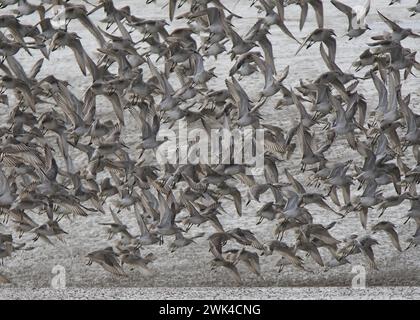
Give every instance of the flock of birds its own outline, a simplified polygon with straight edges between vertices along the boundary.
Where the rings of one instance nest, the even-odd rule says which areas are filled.
[[[96,4],[86,1],[77,4],[62,0],[42,0],[36,4],[23,0],[0,0],[0,105],[11,114],[0,128],[0,206],[3,229],[12,231],[0,234],[0,259],[12,257],[17,250],[31,250],[30,241],[18,241],[25,233],[50,244],[71,236],[60,226],[61,218],[84,219],[88,216],[100,214],[112,245],[87,254],[88,264],[96,263],[113,274],[125,276],[124,264],[136,267],[146,276],[154,275],[149,265],[158,257],[143,251],[168,242],[171,252],[192,245],[206,234],[212,257],[210,268],[226,268],[236,282],[242,283],[237,264],[243,264],[254,274],[261,277],[260,258],[275,254],[281,257],[276,265],[280,272],[286,265],[311,272],[307,264],[313,262],[327,269],[346,264],[352,255],[361,255],[372,269],[377,269],[374,253],[375,233],[386,233],[395,249],[400,252],[420,244],[420,198],[415,187],[420,180],[420,115],[413,112],[410,93],[404,94],[403,83],[420,65],[416,60],[416,51],[403,46],[403,39],[420,37],[413,30],[404,28],[380,12],[370,13],[370,1],[356,11],[336,0],[330,2],[348,18],[348,39],[360,37],[370,30],[365,17],[376,13],[390,30],[382,34],[374,34],[354,64],[354,73],[346,73],[336,63],[337,40],[335,31],[325,27],[323,10],[326,0],[251,0],[249,4],[259,17],[244,36],[237,33],[234,22],[242,18],[227,7],[232,3],[218,0],[168,0],[169,19],[150,19],[133,15],[129,6],[119,8],[110,0],[101,0]],[[246,173],[246,165],[232,163],[215,165],[201,164],[157,165],[152,162],[162,142],[158,138],[159,129],[179,122],[200,126],[207,130],[218,128],[264,128],[264,176],[256,177]],[[296,42],[297,53],[316,44],[328,71],[295,87],[286,84],[289,67],[278,73],[270,40],[272,28],[280,28],[284,41]],[[51,75],[40,77],[43,63],[64,47],[71,49],[79,70],[90,83],[82,98],[73,91],[75,84]],[[231,214],[226,207],[240,217],[251,201],[258,207],[256,223],[272,224],[275,233],[268,242],[258,239],[251,230],[240,228],[240,218],[236,228],[226,229],[218,218]],[[404,200],[412,203],[405,219],[414,219],[419,227],[404,249],[394,224],[384,219],[386,210],[400,205]],[[292,4],[301,8],[299,27],[303,29],[309,9],[315,10],[317,26],[304,40],[297,39],[286,24],[285,12]],[[229,55],[231,62],[223,90],[211,89],[211,80],[216,77],[215,68],[206,69],[205,64],[220,55]],[[298,112],[300,120],[287,129],[281,123],[269,124],[260,112],[261,108],[270,109],[271,114],[287,109]],[[338,222],[344,224],[350,213],[359,214],[362,232],[338,239],[330,233]],[[97,43],[97,59],[85,50],[78,34],[69,30],[76,19]],[[255,73],[261,73],[265,79],[257,99],[251,100],[240,81]],[[141,140],[131,147],[121,139],[129,118],[141,132]],[[371,82],[377,90],[377,105],[371,106],[358,90],[358,84]],[[333,144],[355,155],[350,161],[328,160]],[[310,206],[317,206],[332,220],[329,225],[316,224]],[[17,57],[24,55],[34,56],[35,52],[41,57],[26,71]],[[286,168],[299,158],[304,179],[299,179]],[[140,231],[135,233],[121,220],[134,214]],[[114,109],[108,120],[99,113],[109,106]],[[103,11],[103,18],[97,26],[90,17]],[[35,17],[35,24],[24,24],[21,20],[27,16]],[[260,198],[266,191],[273,200],[261,204]],[[184,27],[171,29],[171,21],[184,22]],[[52,19],[49,14],[58,6],[63,9]],[[407,15],[420,13],[420,2]],[[73,161],[76,153],[84,155],[79,162]],[[190,229],[201,231],[190,237]],[[5,276],[0,276],[0,283],[9,281]],[[385,196],[384,189],[394,191]]]

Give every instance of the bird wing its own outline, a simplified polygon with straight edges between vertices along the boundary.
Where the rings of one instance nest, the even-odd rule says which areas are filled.
[[[0,166],[0,196],[2,196],[8,194],[10,195],[11,193],[10,187],[8,181],[8,180],[2,168]]]
[[[122,107],[120,99],[117,93],[114,92],[110,94],[106,94],[105,96],[111,103],[114,111],[117,117],[121,124],[124,124],[124,118],[123,107]]]
[[[284,21],[284,0],[274,0],[274,2],[275,2],[278,14],[279,15],[281,20]]]
[[[210,215],[209,214],[208,219],[213,226],[216,230],[218,232],[224,232],[224,230],[223,226],[220,222],[216,215]]]
[[[161,90],[164,92],[166,92],[167,86],[166,82],[164,78],[161,73],[160,73],[156,67],[152,62],[148,56],[147,59],[148,65],[152,75],[157,79]]]
[[[200,214],[191,202],[187,200],[185,200],[184,204],[186,207],[191,217],[197,216],[201,216]]]
[[[378,270],[378,268],[375,261],[374,254],[373,250],[371,246],[359,246],[360,250],[365,257],[368,261],[370,267],[376,270]]]
[[[298,43],[300,44],[300,43],[289,30],[286,26],[281,18],[279,16],[279,19],[277,19],[277,24],[282,31],[288,36],[294,40]]]
[[[105,40],[103,36],[99,30],[92,22],[87,15],[86,12],[81,12],[81,13],[78,18],[78,19],[83,26],[92,33],[99,43],[101,47],[103,47],[105,43]]]
[[[109,207],[110,212],[115,223],[121,226],[124,226],[123,222],[121,221],[117,215],[112,209],[113,208]]]
[[[264,35],[258,37],[258,42],[263,51],[265,60],[267,65],[269,65],[273,71],[274,74],[276,74],[276,70],[274,60],[273,50],[271,42],[269,40],[266,35]]]
[[[250,100],[248,96],[239,83],[233,76],[232,78],[232,82],[236,92],[239,98],[239,118],[240,118],[249,112],[250,112]]]
[[[397,24],[388,18],[384,16],[381,12],[377,11],[377,12],[380,17],[393,31],[398,33],[402,31],[402,28]]]
[[[320,45],[320,50],[321,56],[323,59],[323,60],[330,71],[337,71],[342,74],[343,73],[342,71],[335,62],[330,57],[326,52],[324,48],[323,44]]]
[[[340,206],[341,205],[337,194],[337,187],[335,186],[333,186],[330,191],[329,195],[331,199],[334,203],[335,204],[338,206]]]
[[[230,195],[232,195],[234,202],[235,208],[239,216],[242,216],[242,198],[241,194],[238,189],[237,189],[233,187],[233,188],[230,189]]]
[[[225,243],[229,238],[229,236],[225,233],[214,233],[216,234],[212,234],[209,238],[209,244],[210,248],[209,250],[215,257],[215,258],[223,260],[222,251],[222,249]]]
[[[393,74],[394,73],[390,73],[389,76],[389,95],[387,109],[388,112],[397,110],[398,98],[400,89],[400,85]],[[399,102],[404,103],[403,99]],[[409,103],[405,104],[408,105]]]
[[[302,124],[301,123],[298,127],[297,136],[302,152],[302,158],[310,157],[313,155],[313,151],[311,146],[312,138],[309,133],[305,130]]]
[[[104,257],[104,261],[101,263],[100,261],[100,265],[107,271],[114,274],[121,276],[126,276],[126,274],[121,266],[118,261],[116,257],[112,254],[105,254]]]
[[[237,105],[239,106],[240,102],[240,98],[237,91],[232,82],[227,79],[226,78],[225,83],[228,89],[229,93],[234,100]]]
[[[315,245],[311,245],[310,248],[309,252],[311,257],[312,257],[317,264],[323,267],[324,265],[323,259],[322,258],[318,249]]]
[[[124,25],[119,19],[115,19],[115,21],[117,25],[118,29],[119,29],[123,39],[130,40],[128,41],[133,42],[132,38],[130,34],[127,30]]]
[[[316,30],[312,32],[305,38],[305,39],[300,46],[296,52],[295,55],[297,55],[301,50],[310,40]]]
[[[390,226],[390,227],[385,230],[389,237],[393,245],[398,251],[402,252],[401,246],[400,245],[399,238],[398,234],[395,229],[395,226],[391,225]]]
[[[35,78],[41,70],[44,60],[44,58],[41,58],[33,65],[29,73],[28,77],[31,79],[35,79]]]
[[[236,267],[233,263],[227,262],[226,263],[226,267],[230,272],[233,276],[235,281],[239,284],[243,283],[242,282],[240,275]]]
[[[298,207],[299,199],[299,198],[298,194],[292,191],[288,191],[288,195],[286,205],[285,203],[284,211],[291,210],[289,209],[294,209]]]
[[[302,119],[304,119],[311,118],[309,114],[307,112],[304,106],[301,102],[298,97],[294,92],[295,91],[291,90],[291,94],[294,105],[296,106],[299,112],[301,120]]]
[[[150,125],[147,121],[144,115],[145,114],[140,113],[140,119],[142,123],[141,122],[142,139],[144,140],[150,137],[152,137],[153,133],[152,129]]]
[[[407,131],[408,133],[415,132],[417,129],[417,125],[414,113],[413,112],[407,105],[403,104],[400,105],[400,106],[405,120],[407,124]]]
[[[10,280],[4,276],[0,274],[0,284],[10,283]]]
[[[249,252],[248,255],[247,264],[250,270],[254,273],[258,275],[260,275],[261,271],[258,254],[254,252],[253,253]]]
[[[345,204],[349,204],[350,202],[350,184],[346,184],[343,188],[342,186],[342,192]]]
[[[174,16],[177,2],[177,0],[169,0],[169,15],[170,21],[173,21]]]

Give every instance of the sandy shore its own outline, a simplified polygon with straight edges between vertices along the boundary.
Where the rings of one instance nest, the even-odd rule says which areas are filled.
[[[145,254],[151,251],[159,258],[153,263],[154,277],[144,278],[138,270],[127,269],[128,277],[122,278],[112,276],[96,265],[86,266],[86,253],[111,245],[106,239],[106,230],[97,223],[111,221],[111,217],[92,214],[88,217],[62,222],[62,227],[70,234],[65,237],[65,243],[57,242],[53,246],[37,241],[33,250],[17,252],[12,259],[5,259],[4,266],[0,266],[0,272],[13,281],[0,290],[0,299],[44,299],[51,298],[88,299],[92,298],[109,299],[166,299],[173,298],[188,299],[211,298],[278,299],[353,298],[357,299],[392,298],[420,298],[420,283],[420,250],[415,248],[403,253],[396,252],[385,235],[375,235],[381,244],[374,249],[380,271],[367,270],[367,286],[383,286],[359,290],[349,289],[353,276],[351,264],[326,272],[321,268],[312,264],[307,264],[314,273],[308,273],[287,268],[280,274],[275,266],[278,257],[261,257],[263,279],[252,276],[243,266],[239,267],[245,288],[222,288],[232,287],[234,282],[224,270],[211,271],[208,263],[213,256],[208,251],[207,237],[211,234],[205,227],[193,228],[188,235],[205,231],[205,236],[192,245],[172,253],[167,248],[168,241],[162,246],[154,246],[146,249]],[[296,86],[300,79],[314,79],[321,72],[327,71],[319,55],[318,46],[302,51],[298,56],[294,55],[298,45],[288,40],[277,28],[273,28],[271,37],[278,70],[290,65],[290,74],[286,81],[288,86]],[[231,204],[226,204],[225,209],[232,214],[220,218],[226,229],[237,227],[252,230],[262,242],[272,239],[273,224],[263,223],[257,226],[256,210],[269,198],[267,194],[261,198],[262,202],[245,207],[243,217],[236,217]],[[52,74],[71,83],[81,95],[89,85],[76,67],[70,74],[68,68],[74,66],[74,58],[70,50],[65,49],[53,53],[50,61],[45,63],[40,76]],[[387,6],[388,1],[374,1],[368,21],[376,33],[387,28],[375,13],[377,9],[405,26],[410,26],[416,31],[420,31],[419,19],[410,18],[406,9],[410,1],[393,8]],[[338,38],[337,63],[345,70],[351,70],[351,64],[362,52],[373,33],[367,34],[350,42],[344,38]],[[415,223],[402,224],[404,215],[408,208],[408,203],[404,203],[395,210],[388,210],[383,218],[397,224],[402,244],[415,231]],[[331,233],[340,239],[349,234],[363,232],[358,217],[353,213],[339,221]],[[315,28],[314,16],[311,9],[303,32],[298,32],[298,9],[293,6],[286,9],[287,25],[301,39]],[[157,5],[141,6],[135,4],[141,1],[116,1],[119,7],[128,4],[132,5],[132,14],[150,18],[163,17],[161,7],[163,2],[159,0]],[[234,10],[245,18],[234,22],[240,34],[245,33],[256,19],[255,10],[248,9],[249,1],[241,1]],[[336,29],[339,37],[345,33],[346,18],[326,1],[326,26]],[[272,115],[273,109],[265,106],[262,113],[273,122],[288,126],[297,115],[296,108],[281,110]],[[60,291],[48,289],[53,277],[52,270],[58,264],[65,268],[68,289]],[[256,97],[263,84],[261,75],[254,75],[241,82],[252,98]],[[208,65],[217,63],[216,73],[221,76],[210,85],[215,88],[221,88],[226,74],[226,67],[231,65],[230,61],[222,58],[216,62],[210,58]],[[404,85],[404,89],[412,93],[412,105],[419,105],[419,80],[412,76]],[[123,133],[123,139],[127,144],[138,140],[138,130],[132,119],[127,119],[128,124]],[[364,82],[358,87],[368,100],[370,109],[377,105],[375,98],[376,92],[370,83]],[[316,223],[330,223],[335,217],[317,207],[309,206]],[[344,161],[352,156],[337,145],[327,155],[328,159]],[[134,234],[138,233],[134,216],[128,212],[122,214],[122,219]],[[89,38],[79,27],[76,22],[71,22],[70,28],[79,32],[86,47],[92,46],[84,37]],[[405,44],[413,49],[420,48],[419,39],[409,39]],[[378,211],[371,210],[369,220],[369,226],[377,221]],[[107,110],[100,110],[105,119],[113,117],[112,109],[109,105]],[[353,265],[365,264],[361,257],[353,257],[351,261]],[[28,61],[25,67],[29,69],[34,59],[26,55],[21,58]],[[8,110],[0,109],[0,121],[8,116]],[[25,235],[20,241],[31,242],[31,235]],[[294,165],[289,168],[293,174],[298,172],[298,166]],[[267,105],[272,107],[276,101],[274,97]],[[314,288],[318,287],[334,286],[343,288]],[[305,183],[306,175],[299,178]],[[322,252],[323,256],[327,258],[327,252]],[[286,288],[286,286],[299,287],[303,288]]]

